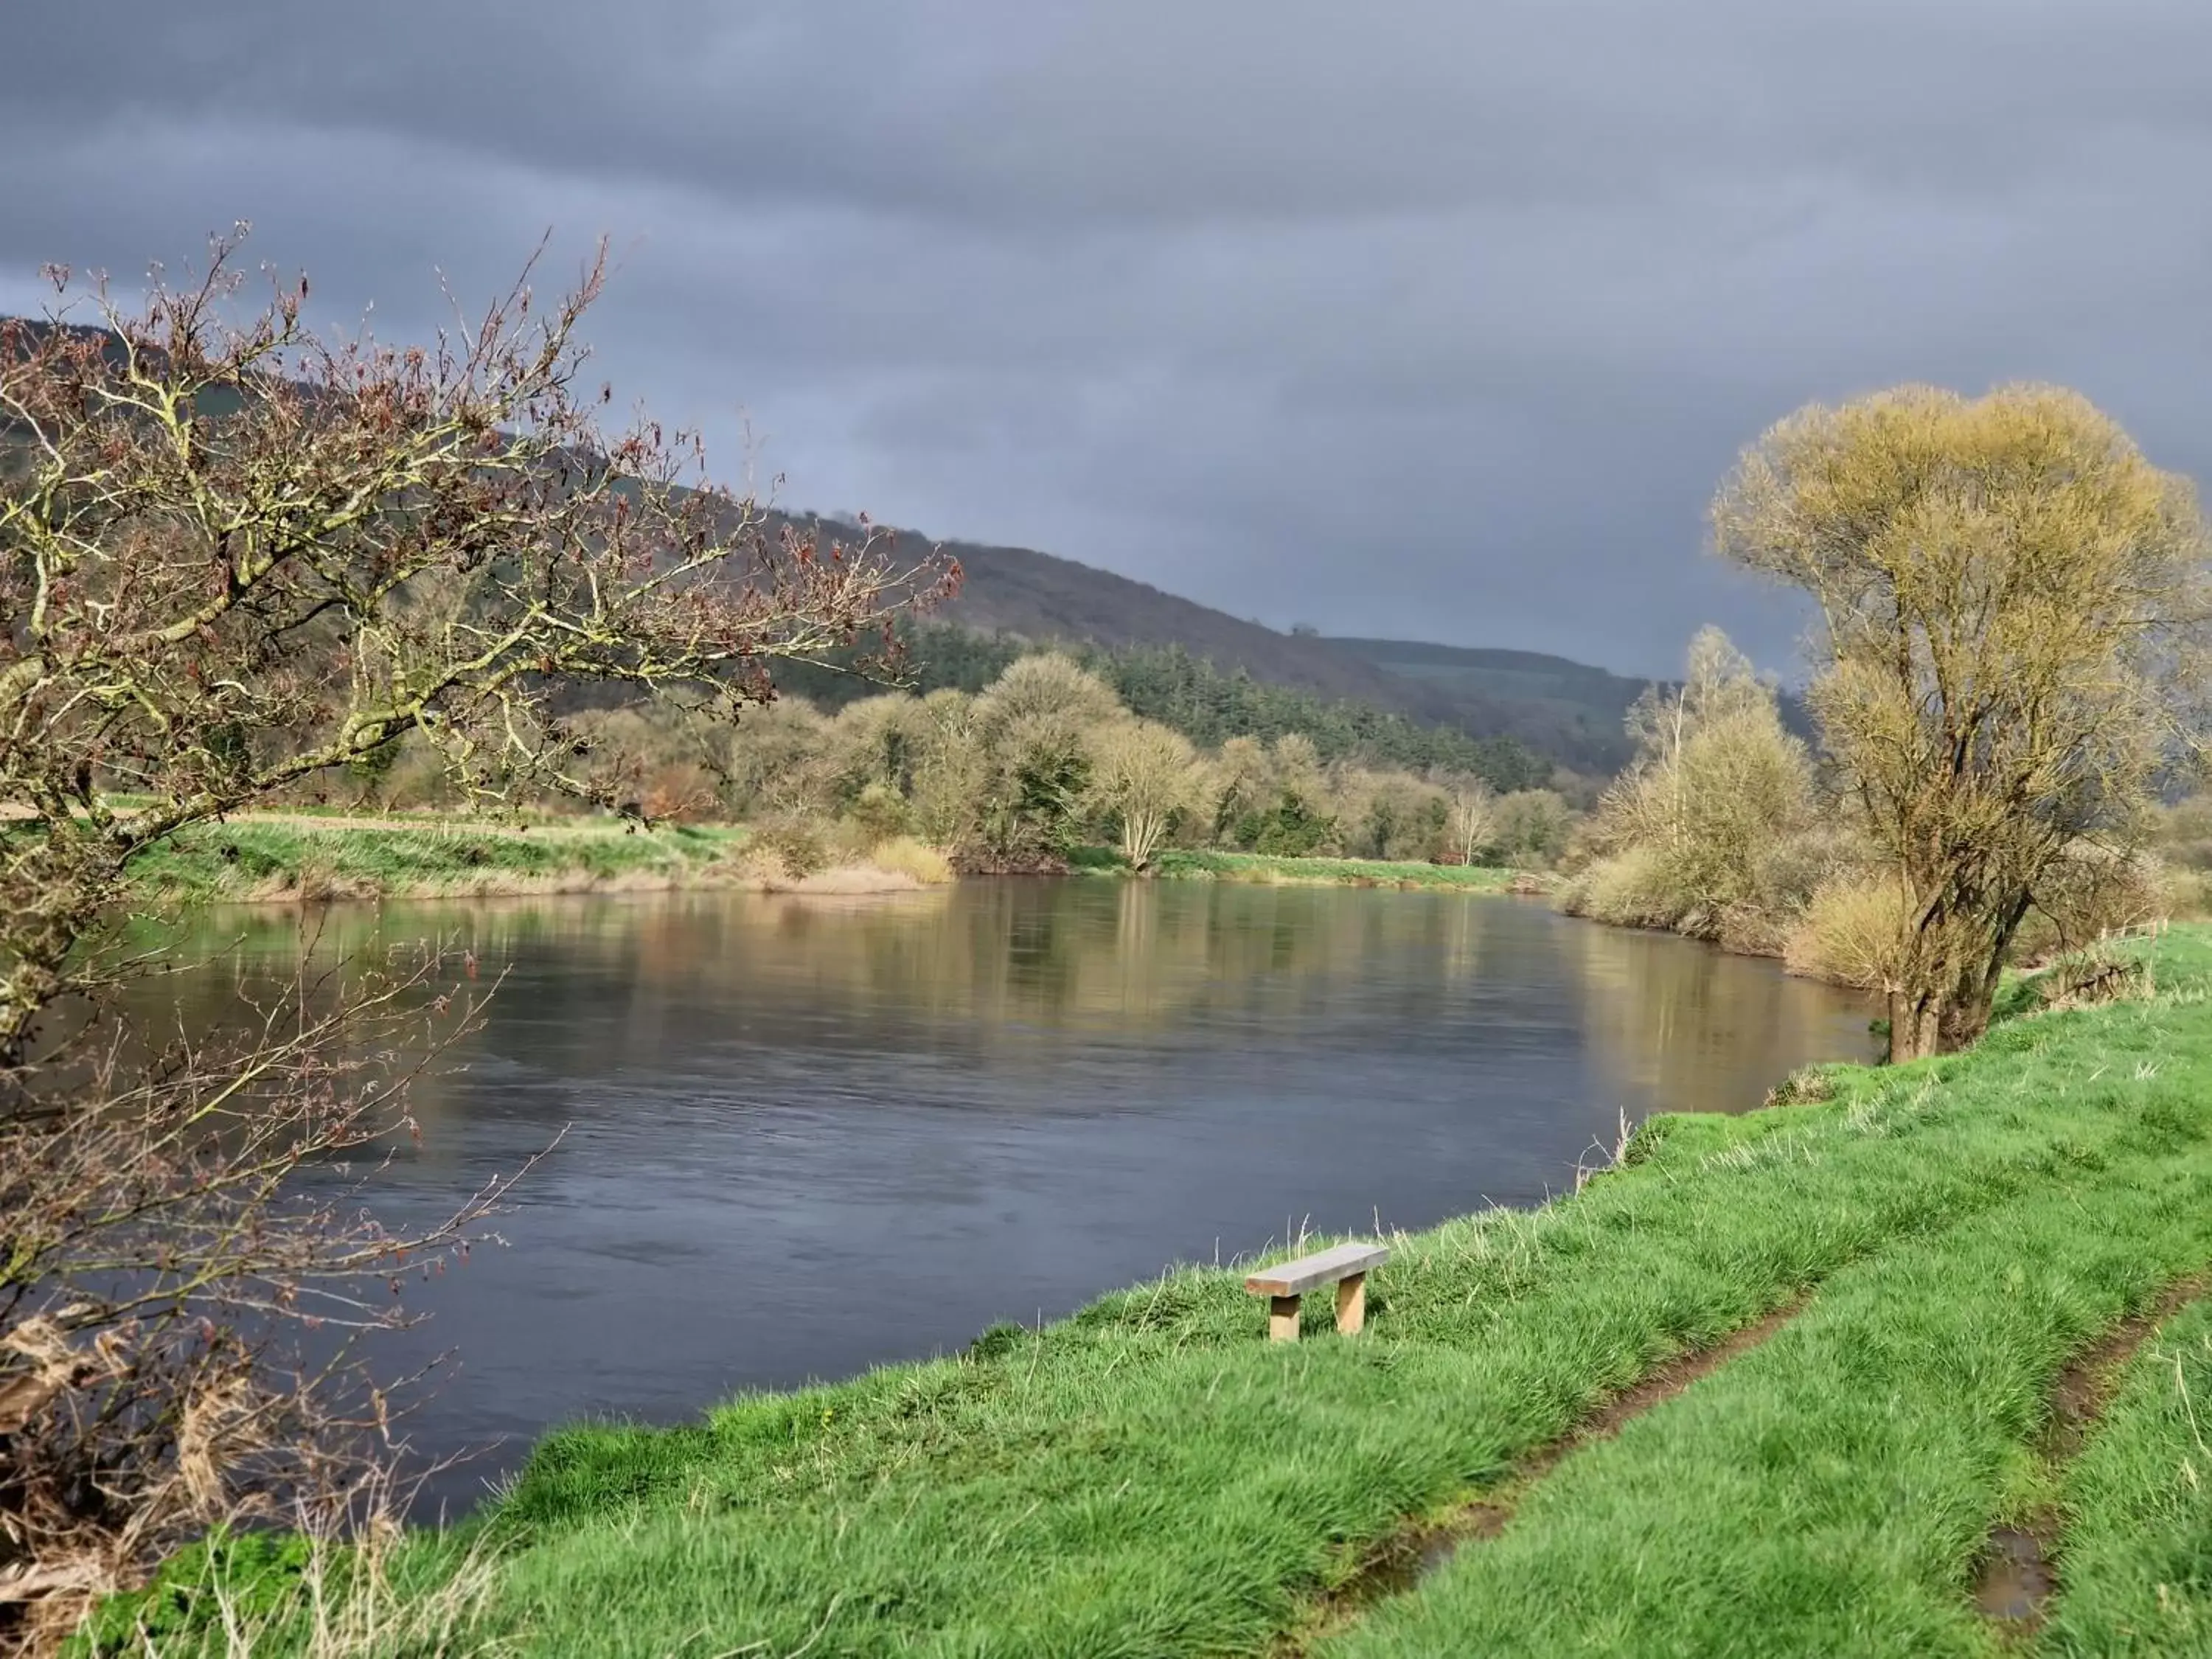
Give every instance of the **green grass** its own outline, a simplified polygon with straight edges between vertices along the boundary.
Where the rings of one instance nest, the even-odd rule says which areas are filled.
[[[278,816],[244,817],[179,832],[143,855],[132,867],[140,891],[151,897],[195,902],[231,900],[415,896],[581,889],[630,880],[681,883],[698,877],[746,836],[742,828],[674,825],[633,834],[609,819],[538,821],[524,834],[509,826],[458,818],[368,826],[348,820],[339,809],[305,808]],[[1176,850],[1160,855],[1155,872],[1163,877],[1279,884],[1440,887],[1480,891],[1500,890],[1514,878],[1511,870],[1366,860],[1309,859]],[[1081,848],[1070,857],[1071,868],[1084,873],[1127,873],[1127,861],[1110,848]]]
[[[2212,1254],[2212,1163],[2200,1114],[2144,1117],[2132,1134],[2080,1152],[2064,1202],[2033,1189],[1934,1238],[1910,1242],[1843,1270],[1821,1288],[1807,1312],[1771,1340],[1538,1482],[1501,1539],[1467,1548],[1414,1594],[1396,1599],[1321,1652],[1336,1659],[1449,1652],[1971,1656],[1990,1651],[1991,1633],[1965,1594],[1992,1519],[2025,1498],[2033,1469],[2027,1453],[2066,1356]]]
[[[1371,1281],[1369,1334],[1338,1341],[1316,1296],[1298,1346],[1267,1344],[1261,1309],[1227,1270],[1179,1271],[1042,1330],[994,1329],[966,1356],[728,1404],[690,1428],[574,1427],[548,1437],[505,1498],[462,1528],[416,1538],[394,1564],[400,1583],[427,1595],[474,1548],[497,1548],[479,1632],[529,1653],[617,1656],[726,1652],[945,1655],[1258,1653],[1310,1618],[1316,1596],[1405,1522],[1487,1487],[1615,1389],[1817,1286],[1808,1308],[1778,1336],[1537,1482],[1511,1528],[1334,1638],[1333,1653],[1973,1652],[1990,1643],[1966,1602],[1966,1571],[1991,1519],[2026,1502],[2043,1394],[2067,1352],[2212,1248],[2212,935],[2179,931],[2160,944],[2159,1002],[2012,1020],[1976,1053],[1892,1070],[1836,1069],[1834,1097],[1738,1118],[1672,1116],[1645,1126],[1625,1168],[1536,1212],[1488,1212],[1405,1239]]]
[[[1172,849],[1159,854],[1153,867],[1161,878],[1213,879],[1267,884],[1361,885],[1448,888],[1481,891],[1503,890],[1517,873],[1505,867],[1431,865],[1425,862],[1289,857],[1241,853]]]
[[[152,849],[133,866],[138,887],[148,896],[194,902],[230,900],[409,896],[556,890],[643,880],[678,884],[699,876],[746,836],[744,830],[723,827],[673,826],[632,834],[613,821],[599,819],[540,821],[520,835],[510,826],[453,819],[369,827],[346,821],[336,809],[306,809],[278,817],[245,817],[181,831]],[[1173,850],[1161,855],[1154,867],[1160,877],[1274,884],[1438,887],[1474,891],[1499,891],[1513,879],[1514,872],[1498,868]],[[1081,848],[1070,857],[1071,868],[1083,873],[1127,873],[1127,861],[1109,848]]]
[[[706,869],[742,832],[684,825],[630,834],[606,820],[543,827],[524,832],[453,819],[416,827],[372,827],[321,823],[306,818],[241,818],[185,830],[158,844],[131,867],[139,890],[151,896],[191,902],[288,897],[325,898],[536,890],[606,884],[629,879],[678,880]]]
[[[2212,1655],[2212,1298],[2185,1309],[2140,1348],[2121,1377],[2119,1389],[2096,1431],[2067,1474],[2059,1495],[2066,1522],[2058,1562],[2062,1583],[2042,1644],[2047,1653],[2067,1656]]]

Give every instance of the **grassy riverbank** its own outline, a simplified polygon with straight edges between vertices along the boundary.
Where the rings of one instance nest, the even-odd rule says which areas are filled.
[[[2055,1651],[2212,1652],[2212,1575],[2202,1547],[2209,1458],[2175,1401],[2146,1352],[2077,1462],[2057,1467],[2037,1449],[2068,1358],[2212,1257],[2212,933],[2180,928],[2155,945],[2155,1000],[2014,1018],[1975,1053],[1900,1068],[1826,1070],[1791,1103],[1743,1118],[1662,1118],[1638,1133],[1626,1167],[1535,1212],[1489,1212],[1405,1238],[1371,1282],[1368,1334],[1338,1340],[1316,1296],[1301,1344],[1272,1346],[1234,1271],[1178,1271],[1041,1330],[994,1329],[964,1356],[727,1405],[686,1429],[576,1428],[550,1436],[504,1498],[462,1528],[416,1536],[388,1559],[393,1615],[459,1623],[460,1649],[501,1640],[528,1654],[1027,1654],[1622,1652],[1990,1653],[2001,1639],[1972,1597],[1990,1529],[2063,1495],[2064,1587],[2042,1640]],[[1622,1425],[1601,1419],[1608,1400],[1782,1310],[1772,1334]],[[2195,1340],[2203,1311],[2183,1315],[2152,1346]],[[1457,1539],[1457,1553],[1424,1577],[1406,1565]]]
[[[192,902],[302,901],[631,890],[699,886],[767,886],[795,890],[856,892],[931,884],[951,878],[943,861],[902,838],[878,866],[860,859],[785,880],[747,865],[740,856],[750,838],[741,826],[668,825],[641,830],[611,818],[548,818],[523,826],[487,819],[362,817],[334,812],[302,811],[238,817],[180,833],[153,849],[135,868],[140,890],[150,897]],[[1504,890],[1516,877],[1503,868],[1173,850],[1160,855],[1154,870],[1159,877],[1263,884]],[[1096,848],[1076,865],[1086,873],[1127,873],[1126,860]]]
[[[488,821],[436,819],[416,823],[302,813],[240,817],[184,831],[154,848],[133,869],[137,884],[150,896],[192,902],[496,895],[672,887],[704,883],[731,873],[729,855],[743,842],[742,831],[678,825],[637,831],[611,819],[553,821],[524,828]]]
[[[775,857],[757,856],[747,830],[729,826],[674,825],[634,829],[615,819],[553,819],[524,826],[478,819],[381,820],[305,813],[239,817],[181,833],[155,847],[133,868],[138,892],[151,902],[168,903],[291,902],[592,893],[704,888],[841,895],[903,891],[951,881],[951,870],[939,854],[904,838],[892,838],[867,853],[794,872]]]

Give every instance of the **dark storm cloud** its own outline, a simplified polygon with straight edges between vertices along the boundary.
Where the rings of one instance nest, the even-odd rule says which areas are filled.
[[[387,333],[435,322],[434,264],[479,296],[553,225],[557,270],[605,231],[623,268],[592,331],[609,373],[662,411],[708,422],[734,459],[743,409],[792,500],[1050,548],[1267,620],[1561,650],[1638,670],[1664,667],[1698,622],[1717,616],[1778,664],[1788,644],[1783,613],[1698,557],[1701,504],[1739,445],[1795,404],[1909,377],[1978,386],[2016,376],[2070,380],[2113,410],[2164,463],[2211,473],[2212,8],[2197,0],[1711,0],[1386,4],[794,1],[786,4],[392,3],[362,9],[221,0],[199,6],[45,3],[13,18],[0,72],[0,303],[21,303],[41,258],[134,270],[248,216],[262,256],[309,266],[334,308],[374,303]]]

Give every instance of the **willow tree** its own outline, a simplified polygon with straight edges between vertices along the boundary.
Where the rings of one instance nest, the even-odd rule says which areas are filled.
[[[1182,733],[1152,721],[1133,720],[1112,724],[1097,736],[1090,793],[1094,806],[1117,827],[1120,849],[1136,870],[1148,867],[1178,815],[1196,809],[1205,781],[1194,746]]]
[[[452,1238],[469,1212],[410,1242],[307,1194],[295,1176],[406,1127],[405,1075],[374,1060],[456,983],[444,966],[274,1001],[204,1042],[130,1032],[124,984],[149,965],[120,933],[134,866],[173,836],[362,762],[403,738],[441,757],[458,787],[483,797],[591,787],[565,688],[593,681],[725,714],[770,696],[775,662],[839,653],[878,632],[937,572],[892,570],[874,546],[836,547],[772,532],[761,507],[713,484],[694,441],[647,422],[608,428],[574,333],[601,283],[598,267],[548,306],[519,286],[478,318],[418,347],[320,336],[302,322],[303,285],[247,303],[222,244],[204,277],[128,307],[56,272],[58,299],[46,320],[0,322],[0,1648],[209,1524],[256,1512],[336,1479],[316,1390],[267,1362],[287,1319],[374,1325],[390,1316],[373,1286],[407,1250]]]
[[[1092,778],[1093,752],[1100,732],[1128,717],[1117,696],[1104,682],[1064,653],[1045,652],[1015,660],[973,703],[973,730],[989,760],[978,834],[987,858],[1021,867],[1030,860],[1062,855],[1072,843]]]
[[[1791,862],[1782,855],[1811,828],[1815,816],[1813,768],[1804,744],[1783,726],[1775,691],[1717,627],[1698,633],[1688,652],[1686,678],[1678,687],[1650,687],[1627,712],[1626,729],[1638,745],[1636,757],[1601,799],[1584,830],[1585,843],[1601,858],[1569,891],[1568,904],[1608,920],[1666,927],[1760,949],[1771,945],[1796,896],[1778,889],[1777,872]]]
[[[1811,406],[1779,422],[1745,453],[1713,505],[1717,547],[1724,556],[1809,594],[1820,615],[1809,700],[1865,834],[1899,890],[1900,940],[1890,960],[1891,1055],[1899,1060],[1971,1044],[1986,1028],[1999,975],[2017,930],[2084,843],[2124,852],[2139,843],[2162,770],[2197,750],[2207,594],[2205,527],[2188,482],[2154,467],[2116,422],[2069,390],[2021,385],[1972,399],[1929,387],[1904,387],[1836,407]]]

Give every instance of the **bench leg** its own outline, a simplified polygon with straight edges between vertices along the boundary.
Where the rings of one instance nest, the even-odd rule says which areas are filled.
[[[1364,1328],[1365,1305],[1364,1284],[1365,1273],[1351,1274],[1338,1283],[1336,1289],[1336,1323],[1338,1331],[1344,1335],[1358,1334]]]
[[[1270,1339],[1275,1341],[1296,1341],[1299,1335],[1300,1299],[1297,1296],[1276,1296],[1270,1298]]]

